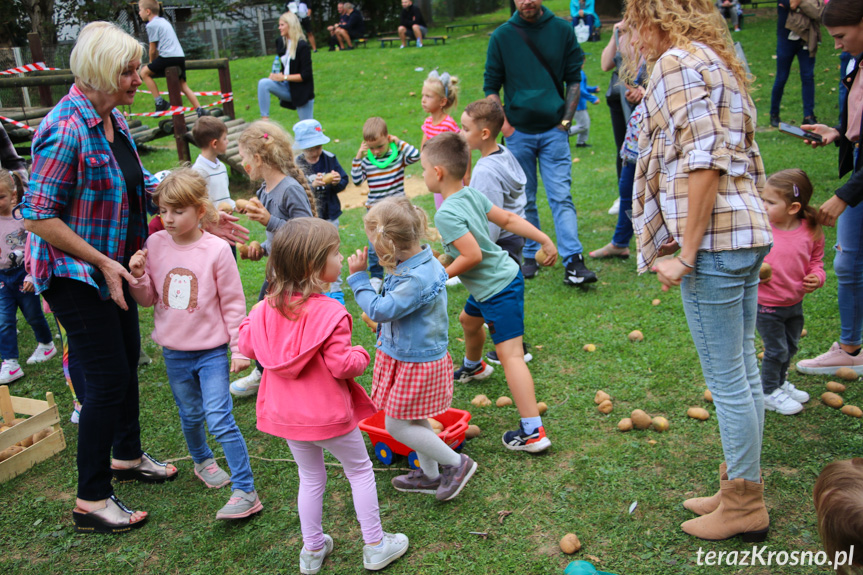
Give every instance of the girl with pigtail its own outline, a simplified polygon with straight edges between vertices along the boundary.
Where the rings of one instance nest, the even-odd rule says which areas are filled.
[[[453,394],[452,360],[448,352],[447,272],[433,255],[430,245],[420,243],[432,235],[425,212],[405,197],[391,197],[374,204],[364,218],[365,232],[387,273],[381,294],[376,293],[366,272],[368,249],[359,250],[348,259],[350,275],[347,280],[361,309],[374,321],[378,322],[376,351],[371,397],[376,406],[385,413],[385,427],[393,438],[416,451],[421,468],[391,479],[397,491],[434,494],[438,500],[447,501],[457,496],[476,470],[477,463],[466,455],[456,453],[435,433],[427,419],[446,412],[451,405]]]
[[[421,127],[423,134],[420,151],[424,147],[425,143],[436,135],[447,132],[460,132],[458,125],[447,112],[456,105],[459,91],[459,79],[446,72],[440,73],[436,70],[432,70],[423,84],[421,103],[424,111],[430,114],[426,119]],[[443,202],[442,194],[434,193],[435,205],[438,210]],[[466,186],[470,180],[470,160],[464,180]]]
[[[291,140],[286,131],[277,123],[266,120],[258,120],[243,131],[238,142],[238,149],[245,170],[252,180],[263,180],[263,183],[245,209],[246,216],[266,227],[267,240],[262,244],[251,244],[246,247],[244,258],[256,261],[269,254],[275,232],[286,222],[297,217],[316,217],[315,199],[304,174],[295,163]],[[231,393],[237,396],[248,396],[257,393],[263,368],[258,364],[251,374],[231,383]],[[268,283],[265,279],[260,292],[259,301],[267,294]]]

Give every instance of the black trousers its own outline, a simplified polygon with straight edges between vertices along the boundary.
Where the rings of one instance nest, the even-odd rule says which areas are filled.
[[[756,320],[756,327],[762,339],[764,346],[764,353],[761,372],[762,388],[765,395],[769,395],[785,382],[790,362],[797,351],[801,332],[804,325],[802,301],[794,305],[786,307],[771,307],[759,305]]]
[[[50,286],[43,294],[55,315],[66,329],[71,355],[77,358],[83,374],[86,401],[82,409],[78,426],[78,482],[77,497],[90,501],[96,501],[108,498],[113,493],[110,463],[112,452],[115,459],[134,460],[142,456],[139,417],[139,396],[137,366],[140,350],[140,338],[137,305],[128,292],[128,286],[124,283],[124,296],[129,309],[125,312],[111,300],[102,301],[97,289],[81,281],[54,277]]]

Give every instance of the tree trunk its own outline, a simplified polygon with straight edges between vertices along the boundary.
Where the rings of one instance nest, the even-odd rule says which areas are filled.
[[[30,16],[32,28],[32,32],[39,34],[40,38],[44,44],[52,45],[56,44],[56,27],[54,23],[54,0],[25,0],[25,7]]]

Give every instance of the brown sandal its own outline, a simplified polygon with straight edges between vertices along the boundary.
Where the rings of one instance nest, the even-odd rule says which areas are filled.
[[[621,259],[628,259],[630,256],[630,252],[628,247],[617,247],[612,243],[610,243],[595,251],[589,252],[589,257],[596,259],[600,259],[614,257]]]
[[[134,522],[130,519],[135,512],[124,505],[114,494],[107,501],[105,507],[91,512],[86,512],[77,507],[72,511],[76,532],[95,533],[121,533],[142,527],[148,521],[148,515]]]
[[[113,476],[115,480],[122,482],[134,481],[138,481],[146,483],[161,483],[174,480],[178,474],[177,469],[173,474],[169,474],[167,469],[168,463],[158,461],[153,458],[147,453],[143,451],[140,463],[131,468],[123,469],[112,467]]]

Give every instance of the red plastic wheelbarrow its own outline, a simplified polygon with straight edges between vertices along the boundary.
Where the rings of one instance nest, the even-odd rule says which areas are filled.
[[[396,455],[407,456],[410,469],[418,469],[419,465],[416,452],[407,446],[393,439],[391,435],[385,430],[385,415],[382,410],[374,415],[359,422],[360,429],[368,435],[378,460],[385,465],[392,464]],[[450,407],[446,412],[435,417],[433,417],[445,427],[438,435],[445,443],[455,450],[459,450],[463,446],[466,432],[471,416],[469,412]]]

